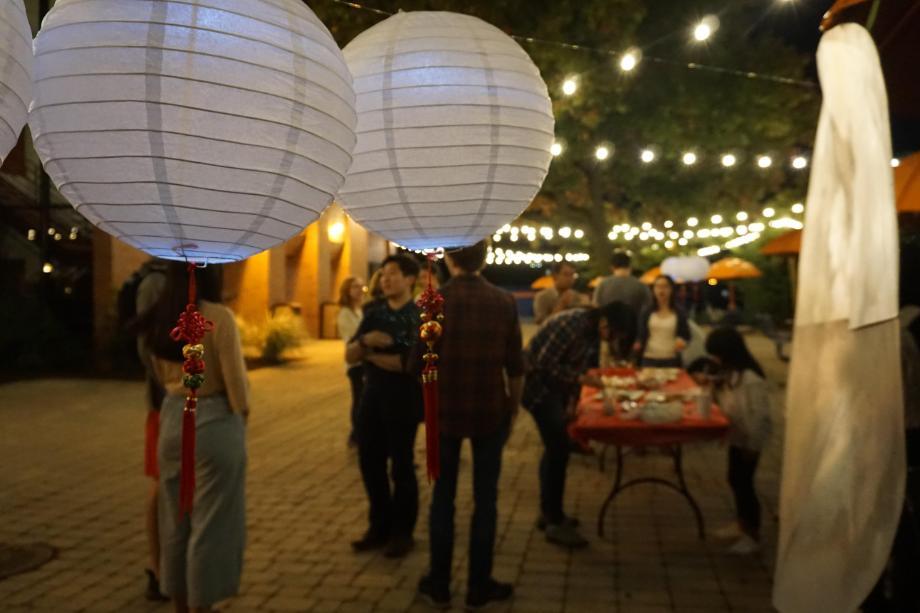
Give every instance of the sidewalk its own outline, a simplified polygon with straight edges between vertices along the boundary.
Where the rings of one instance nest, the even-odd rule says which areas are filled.
[[[61,549],[58,558],[38,570],[0,581],[0,611],[172,611],[171,605],[152,605],[142,599],[145,548],[143,511],[148,482],[142,475],[143,422],[141,384],[90,380],[46,380],[0,385],[0,542],[21,543],[45,541]],[[248,540],[242,594],[222,607],[234,611],[428,611],[414,600],[416,584],[427,565],[427,506],[431,489],[423,479],[423,435],[417,437],[422,505],[415,552],[402,562],[352,553],[348,544],[365,530],[365,500],[354,453],[346,448],[349,397],[340,342],[319,341],[309,344],[309,360],[251,372],[255,400],[248,435]],[[523,413],[505,454],[500,490],[495,577],[516,584],[516,598],[504,610],[519,613],[586,613],[745,612],[770,611],[770,580],[776,524],[780,437],[775,435],[757,473],[764,506],[767,549],[761,556],[741,559],[723,554],[724,544],[698,541],[691,510],[678,495],[656,487],[641,487],[622,494],[607,517],[607,539],[596,537],[597,512],[612,483],[612,466],[601,474],[595,458],[575,456],[568,471],[568,511],[581,519],[591,547],[571,553],[548,544],[534,526],[538,508],[537,467],[541,444],[529,415]],[[724,447],[705,445],[685,449],[685,475],[711,530],[733,517]],[[454,611],[462,605],[471,496],[469,449],[465,446],[458,497]],[[754,336],[752,345],[774,382],[784,380],[785,366],[775,360],[769,342]],[[628,474],[668,474],[668,460],[652,455],[628,461]]]

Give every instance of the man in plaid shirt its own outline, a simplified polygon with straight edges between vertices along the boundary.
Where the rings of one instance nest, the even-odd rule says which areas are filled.
[[[532,339],[528,349],[529,368],[524,387],[523,404],[533,416],[545,447],[539,469],[542,514],[537,527],[545,529],[547,541],[570,547],[582,547],[588,544],[577,528],[577,520],[563,514],[563,503],[566,470],[570,451],[570,441],[567,430],[569,415],[568,407],[575,400],[581,385],[604,386],[597,377],[585,373],[591,368],[597,367],[600,343],[613,341],[629,346],[635,334],[635,313],[627,304],[614,302],[603,307],[565,311],[551,317]]]
[[[430,510],[430,573],[419,582],[420,594],[437,607],[450,607],[450,586],[454,537],[454,506],[462,440],[470,438],[473,458],[473,489],[475,505],[470,532],[469,572],[466,602],[467,610],[478,609],[490,603],[509,599],[513,593],[512,585],[496,582],[491,576],[496,528],[498,483],[503,449],[520,403],[523,378],[522,337],[514,297],[487,282],[480,274],[486,259],[486,242],[448,253],[446,259],[452,278],[440,290],[444,297],[444,333],[439,345],[440,457],[441,475],[435,485]]]

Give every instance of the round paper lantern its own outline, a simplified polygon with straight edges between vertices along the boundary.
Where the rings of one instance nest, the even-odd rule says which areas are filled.
[[[669,257],[662,263],[661,268],[662,274],[668,275],[677,282],[698,282],[706,279],[707,277],[710,265],[709,261],[702,257],[698,256],[683,256],[679,257]]]
[[[359,223],[401,245],[414,249],[467,246],[476,242],[519,215],[538,192],[550,165],[554,123],[550,98],[537,67],[523,49],[501,30],[475,17],[447,12],[408,12],[396,14],[357,36],[343,51],[354,78],[358,115],[358,138],[353,163],[340,194],[341,203]]]
[[[35,97],[30,123],[38,153],[60,192],[91,222],[129,244],[161,258],[221,263],[242,259],[287,240],[317,218],[335,195],[351,162],[356,119],[351,77],[337,44],[317,17],[300,0],[58,0],[36,38]]]
[[[0,166],[6,156],[15,145],[28,117],[28,107],[32,98],[32,67],[33,59],[31,30],[22,0],[3,0],[0,4]]]

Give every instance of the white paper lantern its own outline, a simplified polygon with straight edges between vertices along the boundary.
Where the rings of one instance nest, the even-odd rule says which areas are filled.
[[[396,14],[359,35],[343,51],[354,78],[358,113],[358,140],[353,163],[340,194],[341,203],[359,223],[401,245],[415,249],[465,246],[476,242],[519,215],[538,192],[550,165],[554,123],[550,98],[537,67],[523,49],[501,30],[475,17],[447,12],[413,12]]]
[[[661,265],[661,269],[662,273],[669,276],[674,280],[678,282],[696,282],[704,280],[707,278],[710,265],[709,261],[702,257],[698,256],[686,256],[676,257],[668,257]]]
[[[129,244],[161,258],[215,262],[237,261],[283,242],[317,218],[335,195],[351,162],[356,119],[350,73],[335,42],[318,18],[300,0],[58,0],[36,39],[35,100],[30,120],[36,148],[59,191],[91,222]]]
[[[1,0],[0,5],[0,166],[18,139],[19,135],[27,120],[28,108],[32,98],[32,67],[33,59],[31,30],[22,0]]]

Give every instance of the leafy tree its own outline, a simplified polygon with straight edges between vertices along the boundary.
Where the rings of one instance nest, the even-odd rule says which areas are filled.
[[[792,152],[810,147],[817,113],[817,89],[689,68],[688,62],[803,79],[812,61],[769,33],[755,27],[764,18],[764,3],[675,0],[507,0],[502,2],[410,0],[373,5],[384,10],[450,10],[474,14],[512,34],[548,41],[575,43],[594,50],[576,50],[560,45],[519,40],[540,68],[553,96],[557,138],[566,149],[554,161],[542,191],[525,215],[538,223],[550,219],[584,228],[593,270],[604,272],[612,246],[607,236],[612,223],[673,220],[680,227],[689,215],[701,217],[717,212],[727,215],[742,210],[757,213],[764,206],[785,207],[802,196],[807,173],[791,171],[788,161]],[[341,45],[384,17],[325,2],[314,7]],[[717,14],[721,24],[709,43],[690,43],[691,26],[706,14]],[[641,48],[644,57],[631,73],[620,72],[617,55],[631,47]],[[561,83],[569,75],[577,76],[579,87],[573,97],[562,96]],[[614,154],[604,162],[596,161],[593,150],[600,144],[608,144]],[[775,165],[763,171],[753,161],[758,154],[772,154]],[[729,150],[739,158],[735,168],[723,168],[718,157]],[[650,165],[639,160],[641,149],[655,146],[658,158]],[[700,157],[694,167],[683,166],[680,156],[691,149]]]

